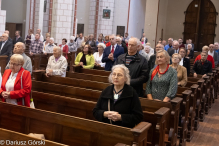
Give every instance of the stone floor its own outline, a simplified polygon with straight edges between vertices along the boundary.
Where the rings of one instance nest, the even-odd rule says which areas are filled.
[[[213,104],[211,109],[210,110],[208,115],[206,115],[204,122],[200,122],[200,126],[198,130],[196,132],[195,130],[194,136],[191,142],[187,142],[186,146],[219,146],[219,99],[216,99],[214,104]]]

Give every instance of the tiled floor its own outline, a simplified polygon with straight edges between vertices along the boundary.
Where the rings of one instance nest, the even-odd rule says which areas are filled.
[[[210,110],[208,115],[206,115],[204,122],[200,122],[200,126],[198,130],[199,131],[195,131],[194,136],[191,142],[187,142],[186,146],[219,146],[219,99],[216,99],[214,104],[213,104],[211,109]]]

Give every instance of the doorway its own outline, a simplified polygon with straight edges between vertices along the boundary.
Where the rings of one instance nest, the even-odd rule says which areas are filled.
[[[210,1],[212,0],[193,0],[190,4],[185,12],[184,32],[184,42],[189,39],[193,39],[192,40],[195,46],[195,51],[201,51],[203,46],[208,45],[212,43],[214,43],[214,39],[216,35],[215,32],[216,22],[216,18],[218,14],[216,11],[214,4]]]

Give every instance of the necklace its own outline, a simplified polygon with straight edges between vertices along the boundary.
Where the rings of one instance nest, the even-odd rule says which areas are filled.
[[[115,100],[119,99],[118,98],[118,94],[123,91],[123,88],[118,92],[115,91],[115,89],[114,87],[114,92],[115,92],[114,97]]]
[[[168,63],[166,70],[162,73],[160,72],[159,67],[158,65],[158,73],[161,74],[165,74],[167,71],[169,67],[169,65]]]

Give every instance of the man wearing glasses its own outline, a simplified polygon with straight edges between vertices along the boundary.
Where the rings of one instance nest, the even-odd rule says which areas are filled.
[[[12,42],[8,41],[8,34],[6,33],[5,32],[2,36],[2,41],[0,43],[0,56],[7,55],[8,57],[8,62],[12,54],[12,50],[13,46]]]

